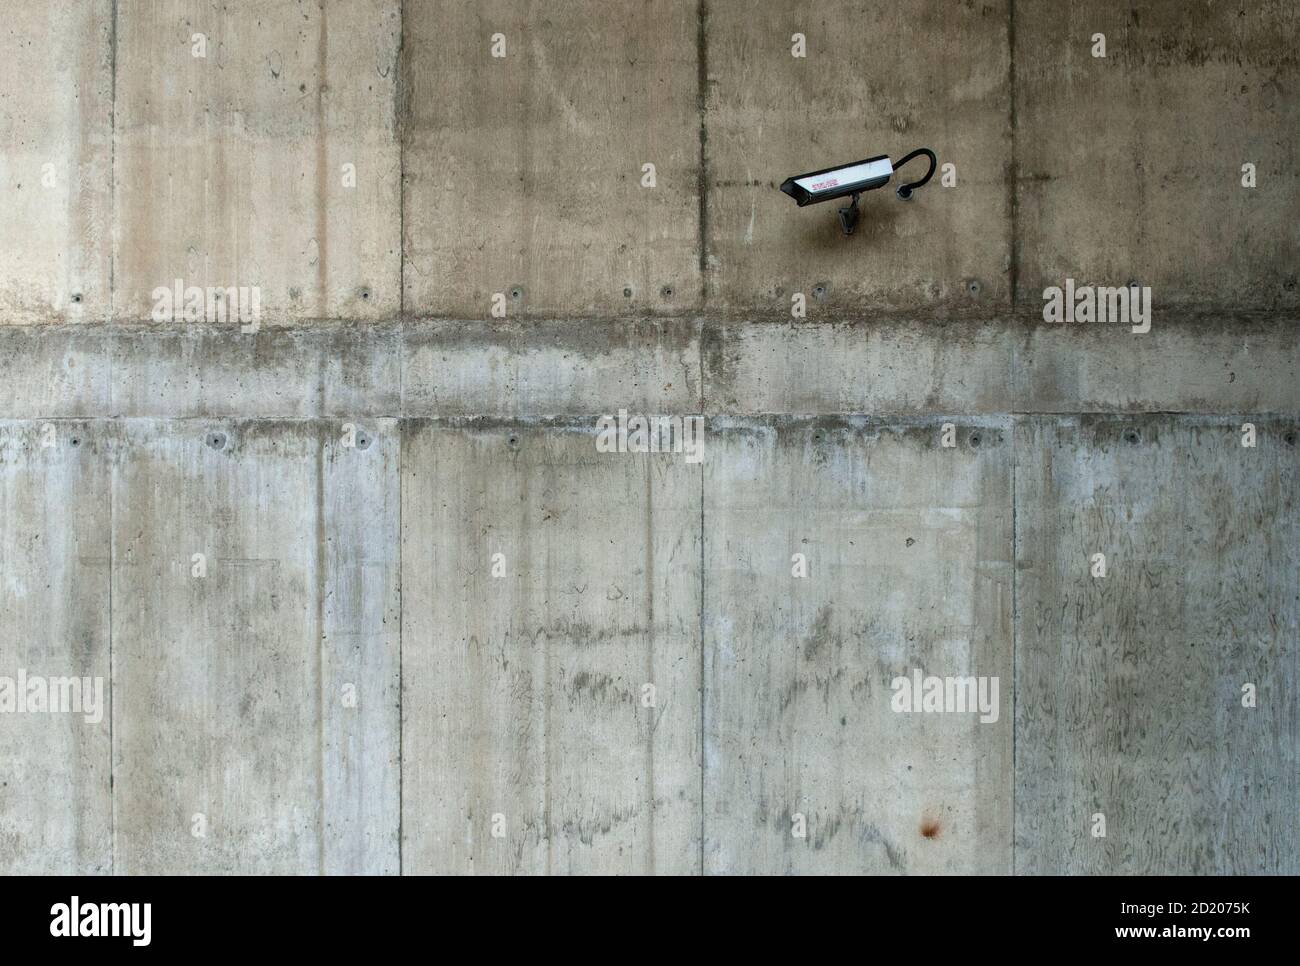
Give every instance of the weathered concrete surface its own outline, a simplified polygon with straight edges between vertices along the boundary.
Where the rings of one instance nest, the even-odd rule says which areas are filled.
[[[130,421],[97,426],[120,435],[112,492],[115,871],[120,873],[237,872],[320,873],[398,871],[398,706],[397,434],[391,422],[360,429],[357,446],[346,447],[334,422]]]
[[[304,5],[283,0],[219,7],[178,0],[62,5],[23,0],[11,6],[0,84],[1,183],[10,230],[0,242],[0,323],[29,323],[147,316],[154,288],[182,277],[189,284],[259,286],[268,325],[318,318],[383,319],[405,307],[414,315],[485,319],[498,292],[510,317],[630,317],[705,309],[729,317],[788,316],[792,294],[808,296],[810,317],[824,321],[902,312],[925,318],[986,317],[1005,309],[1013,282],[1023,307],[1062,281],[1150,284],[1158,306],[1296,310],[1300,159],[1300,19],[1291,3],[1259,0],[1235,7],[1167,0],[1131,4],[823,2],[799,7],[734,0],[687,4],[656,0],[628,14],[591,0],[554,7],[498,1],[458,6],[427,0],[334,0]],[[831,203],[802,212],[775,189],[784,176],[878,152],[896,157],[923,143],[955,166],[956,186],[932,185],[903,206],[888,189],[868,194],[858,235],[841,238]],[[656,165],[656,188],[641,187],[644,163]],[[1241,186],[1245,163],[1255,165],[1256,187]],[[1106,35],[1106,57],[1093,57],[1094,34]],[[805,36],[806,57],[791,56],[794,34]],[[504,37],[505,57],[491,56],[496,34]]]
[[[109,456],[88,425],[77,421],[23,422],[0,420],[0,675],[16,687],[20,670],[28,677],[92,679],[99,680],[103,699],[97,714],[15,712],[16,703],[0,716],[0,874],[106,874],[112,870],[112,821],[110,791],[110,695]]]
[[[756,413],[909,415],[950,412],[967,415],[1004,413],[1014,409],[1014,363],[1018,334],[1012,325],[979,326],[962,324],[947,326],[821,324],[807,323],[706,325],[702,336],[706,410],[711,414]]]
[[[1010,426],[1004,421],[963,424],[951,449],[941,445],[942,424],[883,425],[861,420],[820,419],[750,423],[716,420],[705,472],[705,869],[715,873],[1007,873],[1011,870],[1012,726],[1012,511]],[[1000,716],[987,724],[971,714],[910,714],[891,711],[891,681],[914,668],[928,675],[997,677],[1002,684]],[[795,554],[804,555],[807,577],[795,577]],[[806,838],[793,834],[800,815],[806,822]]]
[[[111,731],[63,716],[0,715],[0,871],[884,871],[1296,871],[1295,451],[1286,438],[1300,415],[1295,4],[850,2],[446,3],[388,0],[18,3],[0,32],[0,676],[49,666],[103,676],[115,698]],[[776,190],[782,177],[817,166],[926,144],[956,166],[956,188],[936,181],[905,206],[888,189],[866,196],[859,234],[841,238],[831,204],[801,212]],[[711,415],[705,464],[594,452],[595,416],[619,411]],[[1000,721],[892,713],[888,681],[915,655],[930,673],[999,675]],[[1040,289],[1065,280],[1153,286],[1153,330],[1041,323]],[[187,284],[260,286],[263,329],[147,322],[154,287]],[[1105,587],[1079,577],[1081,547],[1113,544]],[[1234,427],[1249,419],[1262,429],[1259,449],[1233,448]],[[1116,413],[1135,415],[1138,443],[1115,442]],[[1247,674],[1260,691],[1250,715],[1233,702]],[[954,451],[933,445],[944,420],[962,428]],[[1092,809],[1107,813],[1108,838],[1087,835]],[[208,577],[190,578],[193,552],[208,554]],[[1093,32],[1107,33],[1107,59],[1090,57]],[[790,320],[794,293],[808,296],[808,318]],[[807,546],[811,577],[786,576]],[[1239,187],[1244,162],[1257,165],[1257,188]]]
[[[1010,94],[1007,1],[944,5],[920,0],[865,3],[833,0],[812,4],[757,4],[744,0],[709,0],[707,30],[708,93],[706,167],[711,307],[722,312],[790,317],[793,294],[805,294],[809,318],[823,319],[900,309],[988,314],[1006,307],[1011,248],[1005,175],[1010,159]],[[956,187],[941,188],[938,175],[907,204],[893,194],[900,181],[862,196],[860,225],[851,239],[842,236],[833,201],[801,210],[777,188],[788,176],[882,154],[897,159],[923,145],[956,167]],[[902,170],[909,182],[923,175],[927,161],[918,158]],[[807,57],[792,56],[792,35],[805,35]]]
[[[112,230],[112,125],[111,0],[87,0],[73,4],[52,3],[47,0],[13,0],[4,6],[4,25],[0,32],[0,213],[0,325],[86,320],[104,319],[109,313]]]
[[[401,29],[399,0],[328,0],[324,4],[269,0],[253,4],[212,5],[173,0],[148,3],[124,1],[117,4],[114,188],[115,204],[114,312],[122,319],[146,319],[154,307],[153,290],[181,278],[187,286],[260,286],[262,310],[269,323],[315,318],[379,319],[396,313],[400,306],[400,184],[396,112],[397,54]],[[355,187],[347,187],[348,165],[354,166]]]
[[[0,418],[46,418],[106,415],[111,412],[110,404],[113,373],[110,364],[111,330],[103,326],[46,326],[0,327],[0,362],[5,376],[0,381]]]
[[[17,327],[0,331],[0,360],[7,368],[8,379],[0,383],[0,411],[15,416],[142,416],[167,418],[247,416],[292,418],[398,414],[401,408],[401,329],[397,326],[282,328],[243,334],[235,327],[186,326],[179,328],[99,326]]]
[[[695,5],[666,0],[614,7],[599,0],[575,0],[561,4],[484,0],[471,4],[407,0],[403,26],[405,307],[412,315],[489,318],[494,294],[504,294],[508,316],[601,316],[689,311],[701,296],[698,212],[698,26]],[[655,187],[643,187],[644,164],[654,164]]]
[[[522,417],[584,415],[623,408],[642,413],[692,413],[700,411],[702,387],[698,323],[679,319],[600,324],[563,321],[541,325],[458,321],[410,324],[404,328],[402,382],[403,415],[449,417]]]
[[[854,347],[860,327],[704,326],[704,337],[657,323],[584,354],[572,329],[501,330],[500,338],[461,345],[443,325],[410,342],[399,332],[156,333],[75,327],[5,333],[12,371],[43,400],[59,399],[36,375],[94,369],[96,338],[113,361],[113,394],[133,407],[358,408],[327,420],[252,418],[37,420],[6,425],[2,525],[6,624],[0,674],[65,658],[103,669],[114,698],[114,802],[104,813],[101,731],[0,715],[17,791],[0,795],[0,825],[21,870],[150,871],[447,871],[1006,871],[1011,861],[1009,809],[1016,791],[1016,871],[1294,871],[1294,834],[1281,816],[1296,792],[1293,642],[1296,626],[1295,391],[1276,332],[1258,342],[1195,326],[1168,330],[1177,376],[1126,361],[1112,385],[1163,387],[1115,405],[1188,405],[1187,415],[1135,414],[1138,443],[1116,442],[1130,423],[1110,417],[1021,416],[1013,455],[1008,416],[962,410],[976,395],[950,345],[879,329]],[[591,434],[599,402],[685,406],[696,397],[665,385],[701,349],[706,398],[753,414],[711,417],[703,478],[680,458],[598,455]],[[889,680],[915,666],[935,675],[998,675],[999,722],[891,712]],[[1008,359],[1012,386],[1034,385],[1038,359],[1065,360],[1070,331],[987,330],[971,351]],[[403,398],[384,375],[418,370],[451,389],[417,394],[417,406],[494,409],[504,417],[432,421],[381,414]],[[791,406],[903,404],[909,416],[793,418],[760,409],[785,398]],[[857,357],[895,360],[874,388],[846,391]],[[798,379],[772,387],[783,354],[793,372],[827,376],[805,400]],[[1078,341],[1080,371],[1104,371],[1104,342]],[[1245,679],[1258,685],[1261,705],[1243,719],[1231,704]],[[1086,578],[1087,545],[1108,553],[1108,585]],[[1018,707],[1015,786],[1006,756],[1013,703]],[[1088,808],[1107,814],[1108,840],[1087,836]],[[1016,622],[1010,604],[1011,518],[1016,518]],[[1195,415],[1252,399],[1262,414]],[[957,448],[936,445],[943,419],[959,425]],[[37,449],[36,432],[48,421],[63,449]],[[1239,448],[1239,425],[1256,423],[1261,446]],[[655,717],[636,703],[646,682],[658,688]],[[532,407],[573,409],[563,422],[539,420]],[[790,577],[791,553],[807,554],[810,577]],[[208,554],[208,577],[191,579],[192,553]],[[345,421],[371,446],[343,446]],[[27,752],[45,743],[63,771]],[[790,836],[796,813],[806,816],[808,839]],[[505,839],[490,838],[493,814],[505,815]],[[505,577],[490,577],[494,552],[505,553]],[[107,823],[117,856],[95,846]],[[940,388],[943,397],[913,395],[913,382]],[[207,839],[192,836],[195,813],[208,821]]]
[[[1037,301],[1044,286],[1060,286],[1068,276],[1086,284],[1123,285],[1132,278],[1152,288],[1155,304],[1274,309],[1300,306],[1297,275],[1300,247],[1300,85],[1300,10],[1288,0],[1254,0],[1237,4],[1179,0],[1081,3],[1061,2],[1016,4],[1014,65],[1018,289],[1022,300]],[[1243,164],[1256,165],[1257,187],[1242,187]],[[1105,35],[1105,58],[1092,56],[1095,34]]]
[[[145,329],[116,331],[111,338],[109,366],[112,376],[110,412],[125,416],[182,417],[262,416],[347,418],[362,413],[379,416],[400,412],[400,331],[387,325],[306,330],[266,330],[248,335],[231,326],[223,329],[186,328],[180,331]]]
[[[358,423],[324,424],[319,469],[317,552],[324,536],[324,586],[316,588],[323,630],[321,670],[322,728],[324,859],[327,874],[393,874],[400,870],[401,671],[400,472],[401,441],[398,421],[381,417]]]
[[[12,418],[139,416],[332,417],[382,416],[528,418],[617,412],[743,414],[759,413],[977,416],[1042,412],[1300,412],[1300,344],[1294,319],[1225,319],[1188,324],[1175,319],[1143,336],[1111,327],[960,323],[919,328],[914,323],[760,324],[659,320],[611,324],[566,320],[538,325],[457,320],[365,327],[349,326],[264,330],[252,335],[228,328],[190,327],[180,331],[139,327],[70,326],[0,328],[0,412]]]
[[[1164,324],[1155,321],[1149,334],[1135,334],[1121,326],[1038,326],[1027,331],[1017,351],[1014,367],[1017,412],[1091,412],[1300,413],[1300,330],[1293,315],[1265,319],[1222,316],[1185,324],[1172,312]]]
[[[1156,318],[1149,333],[1135,335],[1127,327],[1106,325],[930,324],[899,321],[877,324],[706,324],[701,332],[706,410],[711,413],[763,413],[915,415],[927,413],[973,415],[1044,412],[1300,412],[1300,343],[1294,318],[1241,318],[1229,315],[1193,321],[1172,313]]]
[[[1300,618],[1300,552],[1297,545],[1300,499],[1295,420],[1256,417],[1257,447],[1243,448],[1242,418],[1098,417],[1026,418],[1017,429],[1016,518],[1017,618],[1016,871],[1061,874],[1296,874],[1298,862],[1296,650]],[[1257,690],[1257,707],[1243,708],[1242,686],[1250,682]],[[1105,554],[1106,576],[1093,576],[1093,554]],[[1105,815],[1105,838],[1090,834],[1097,813]]]
[[[475,422],[458,427],[413,420],[405,432],[402,475],[403,661],[403,869],[411,873],[691,873],[700,864],[700,471],[677,455],[598,453],[591,422],[572,427]]]

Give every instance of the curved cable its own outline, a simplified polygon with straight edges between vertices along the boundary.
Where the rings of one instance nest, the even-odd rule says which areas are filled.
[[[920,180],[898,186],[896,193],[901,200],[909,200],[915,188],[923,187],[930,179],[934,173],[937,165],[937,160],[933,151],[927,148],[920,148],[906,155],[893,165],[896,171],[914,158],[924,155],[929,159],[929,168],[927,172]]]

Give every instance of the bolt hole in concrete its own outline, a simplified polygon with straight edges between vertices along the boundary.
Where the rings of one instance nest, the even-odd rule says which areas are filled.
[[[978,296],[981,291],[981,284],[978,280],[972,279],[967,282],[967,291],[973,296]]]
[[[366,288],[360,289],[360,296],[362,300],[369,300],[371,296],[370,290]]]
[[[1284,438],[1286,443],[1291,446],[1295,446],[1297,437],[1295,431],[1285,433]]]
[[[358,433],[356,440],[356,448],[363,450],[368,449],[370,446],[372,441],[368,434],[364,433]]]
[[[1130,429],[1125,432],[1124,437],[1127,442],[1132,445],[1137,444],[1140,440],[1140,434],[1135,430]]]
[[[972,447],[977,448],[982,444],[982,436],[978,433],[973,433],[970,437],[969,442]]]
[[[70,444],[74,447],[78,447],[81,445],[81,441],[80,437],[74,436],[70,439]]]
[[[516,286],[511,289],[510,294],[512,300],[517,301],[521,300],[523,295],[523,291],[521,287]]]
[[[623,290],[623,294],[625,298],[630,298],[632,295],[632,289],[629,287],[625,287]]]
[[[207,435],[205,440],[206,445],[215,450],[219,450],[223,449],[226,443],[226,438],[225,434],[218,432],[212,432]]]
[[[518,447],[518,440],[516,436],[510,436],[508,440],[508,445],[512,447]]]
[[[74,304],[80,304],[82,301],[82,295],[79,293],[72,295],[71,300]]]
[[[665,285],[661,290],[661,294],[664,299],[670,299],[674,296],[674,291],[673,287],[669,285]]]
[[[825,298],[827,293],[827,286],[824,284],[818,284],[813,289],[813,293],[814,297],[820,300]]]

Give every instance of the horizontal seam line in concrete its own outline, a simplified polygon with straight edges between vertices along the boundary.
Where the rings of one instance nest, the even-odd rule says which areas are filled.
[[[945,304],[923,309],[826,307],[824,317],[793,319],[786,309],[760,307],[692,309],[680,312],[595,315],[580,313],[551,313],[494,318],[489,316],[392,314],[381,316],[283,316],[259,319],[257,332],[239,334],[345,328],[376,329],[458,323],[504,329],[573,323],[612,327],[636,323],[696,323],[729,327],[787,325],[794,327],[815,327],[829,325],[862,326],[893,323],[924,323],[969,326],[1013,323],[1055,331],[1128,330],[1127,324],[1090,322],[1046,322],[1039,307],[978,310]],[[76,322],[58,319],[0,324],[0,330],[38,331],[42,330],[137,331],[176,333],[192,331],[238,333],[239,323],[226,323],[171,321],[161,322],[142,316],[126,316],[108,319],[99,318]],[[1152,333],[1189,324],[1227,321],[1300,323],[1300,307],[1281,307],[1269,309],[1243,308],[1229,304],[1190,304],[1159,307],[1161,316],[1153,320]],[[1223,335],[1235,334],[1225,329]]]
[[[186,423],[206,423],[232,420],[248,423],[300,423],[329,422],[357,418],[488,428],[499,426],[571,427],[615,415],[608,411],[574,411],[549,413],[438,415],[380,412],[351,409],[319,414],[222,412],[207,414],[94,413],[11,415],[0,413],[0,423],[99,421],[140,421]],[[636,412],[631,415],[674,416],[700,416],[706,419],[809,421],[843,418],[882,423],[927,423],[942,419],[991,422],[1016,417],[1104,417],[1128,418],[1162,416],[1234,419],[1243,415],[1281,419],[1300,418],[1300,411],[1267,409],[1097,409],[1069,410],[986,410],[975,411],[947,410],[865,411],[708,411],[668,410]]]

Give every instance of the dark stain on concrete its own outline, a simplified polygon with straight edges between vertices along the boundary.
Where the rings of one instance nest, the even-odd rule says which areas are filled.
[[[805,659],[810,661],[817,657],[825,648],[832,638],[831,620],[833,612],[832,606],[828,604],[821,607],[803,646],[803,655]]]

